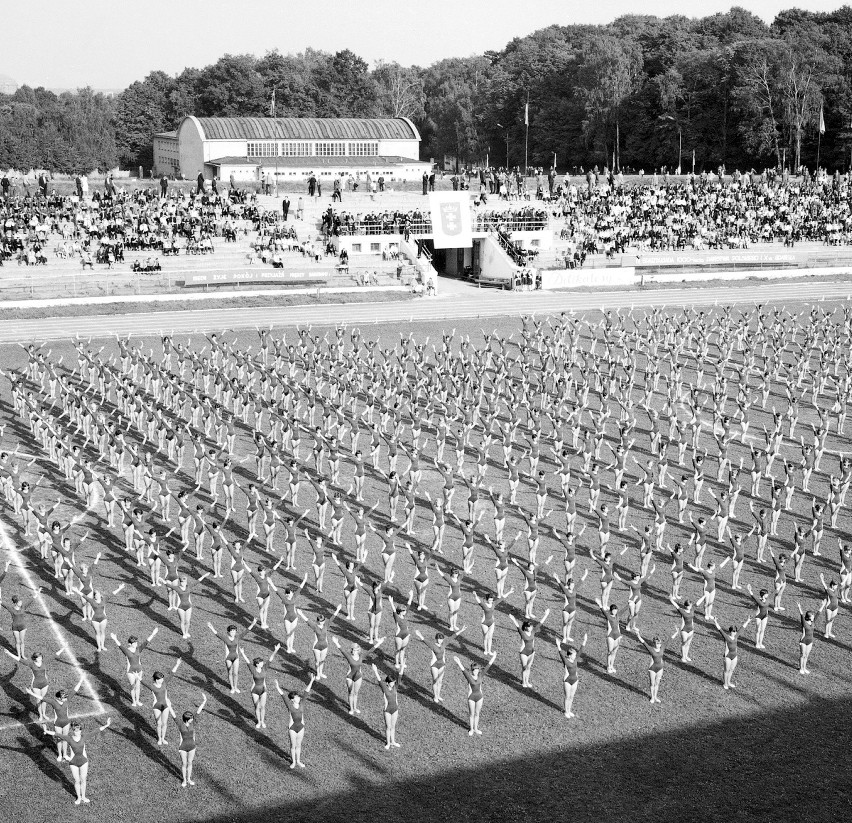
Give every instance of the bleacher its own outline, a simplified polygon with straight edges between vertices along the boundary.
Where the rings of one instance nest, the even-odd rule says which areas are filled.
[[[261,260],[252,244],[258,234],[250,230],[247,235],[239,231],[235,242],[228,242],[222,237],[213,238],[213,253],[186,254],[185,242],[180,242],[178,255],[165,255],[160,251],[124,251],[124,262],[108,264],[96,262],[84,268],[79,255],[59,258],[54,251],[60,244],[59,236],[51,236],[45,247],[47,263],[35,266],[19,265],[15,259],[6,260],[0,269],[0,300],[122,294],[148,294],[227,285],[234,288],[257,284],[295,286],[319,283],[357,285],[362,277],[368,284],[374,271],[379,284],[396,284],[396,263],[382,260],[380,255],[365,255],[347,267],[339,267],[337,257],[321,253],[319,261],[296,250],[285,248],[279,251],[282,267],[277,269]],[[161,267],[154,272],[134,271],[134,263],[144,270],[147,260]],[[306,237],[311,233],[301,226],[301,236]]]

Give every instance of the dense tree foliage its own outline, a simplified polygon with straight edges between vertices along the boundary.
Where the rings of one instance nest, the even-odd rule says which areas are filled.
[[[0,166],[42,166],[63,170],[114,164],[151,166],[151,134],[175,127],[184,115],[261,115],[270,114],[273,92],[278,116],[407,116],[421,129],[423,157],[455,156],[464,163],[506,164],[519,165],[524,161],[526,134],[524,111],[529,100],[529,164],[550,166],[555,154],[560,168],[620,165],[650,170],[661,166],[703,169],[815,165],[818,141],[821,166],[848,168],[852,149],[852,7],[824,14],[793,9],[779,13],[770,26],[743,8],[736,8],[699,19],[627,15],[603,26],[550,26],[483,55],[443,60],[424,68],[381,62],[372,69],[353,51],[325,52],[308,48],[300,54],[226,55],[204,69],[189,68],[175,78],[157,70],[112,99],[85,91],[57,96],[42,89],[21,88],[14,96],[0,96]],[[818,136],[821,111],[826,133]]]
[[[110,98],[87,89],[57,95],[40,87],[35,89],[23,85],[12,95],[0,95],[0,168],[14,168],[28,170],[33,167],[72,171],[113,168],[119,162],[115,140],[114,103]]]

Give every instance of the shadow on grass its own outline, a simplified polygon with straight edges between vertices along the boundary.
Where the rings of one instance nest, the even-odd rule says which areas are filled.
[[[210,823],[257,823],[274,820],[371,821],[447,820],[545,822],[564,820],[594,823],[604,819],[656,823],[661,820],[830,820],[849,813],[850,803],[846,789],[847,771],[842,753],[849,742],[852,707],[848,701],[818,699],[794,709],[744,717],[663,733],[629,737],[615,743],[578,747],[528,758],[492,763],[488,766],[444,772],[433,777],[377,784],[372,783],[317,800],[209,818]],[[829,740],[835,755],[825,749]]]

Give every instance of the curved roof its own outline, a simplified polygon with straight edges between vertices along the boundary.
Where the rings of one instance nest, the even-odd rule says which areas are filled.
[[[420,136],[411,122],[405,118],[310,118],[200,117],[195,119],[206,140],[257,140],[272,139],[295,140],[307,139],[394,140],[419,140]]]

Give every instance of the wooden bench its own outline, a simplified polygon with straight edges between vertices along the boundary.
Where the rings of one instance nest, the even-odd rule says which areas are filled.
[[[512,289],[512,281],[506,278],[490,276],[484,274],[480,274],[477,279],[477,282],[480,287],[494,287],[502,289]]]

